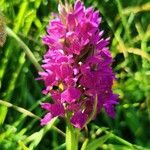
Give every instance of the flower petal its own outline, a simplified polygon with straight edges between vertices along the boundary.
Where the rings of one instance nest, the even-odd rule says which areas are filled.
[[[80,111],[76,112],[73,116],[72,115],[71,122],[73,125],[74,126],[77,128],[78,128],[82,129],[84,126],[87,120],[88,116],[87,114],[83,113]]]
[[[67,101],[65,102],[72,103],[76,101],[76,100],[80,98],[81,92],[80,90],[74,87],[69,87],[68,89],[64,91],[61,95],[61,101],[63,102]]]
[[[53,118],[51,113],[47,113],[44,117],[45,118],[41,119],[41,126],[45,125],[49,122],[50,122],[52,118]]]

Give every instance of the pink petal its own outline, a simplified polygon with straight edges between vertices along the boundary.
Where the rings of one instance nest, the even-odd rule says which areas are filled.
[[[72,117],[71,120],[70,120],[74,127],[75,126],[77,128],[78,128],[82,129],[84,126],[87,120],[88,116],[87,114],[83,113],[80,111],[76,112]]]
[[[47,113],[44,117],[45,118],[41,119],[41,126],[45,125],[50,122],[53,117],[52,117],[51,113]]]

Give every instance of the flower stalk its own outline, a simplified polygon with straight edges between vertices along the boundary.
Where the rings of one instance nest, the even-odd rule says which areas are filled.
[[[67,121],[65,122],[67,122],[66,131],[66,149],[69,150],[78,150],[78,134],[77,129],[74,128],[70,122],[70,121],[67,117]]]

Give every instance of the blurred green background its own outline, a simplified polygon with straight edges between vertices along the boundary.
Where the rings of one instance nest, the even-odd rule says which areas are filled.
[[[0,0],[0,9],[4,15],[8,27],[12,30],[13,35],[17,35],[19,40],[8,35],[4,47],[0,48],[0,150],[40,150],[61,149],[65,149],[65,140],[64,135],[61,131],[65,132],[65,122],[61,119],[55,121],[55,127],[50,124],[41,128],[38,116],[41,117],[43,114],[39,104],[44,101],[49,101],[51,97],[42,95],[41,91],[44,87],[43,83],[35,80],[38,76],[37,71],[32,63],[25,53],[27,46],[31,50],[39,63],[41,63],[42,57],[46,50],[46,48],[41,41],[41,36],[45,34],[45,30],[48,23],[52,17],[52,13],[57,13],[57,7],[58,1],[52,0]],[[103,22],[101,27],[105,32],[105,36],[110,36],[112,40],[111,41],[110,48],[114,61],[112,66],[116,74],[117,80],[114,84],[114,92],[118,93],[120,97],[120,103],[116,108],[117,115],[115,120],[110,119],[103,111],[94,122],[93,120],[88,126],[88,131],[84,130],[80,132],[80,146],[85,139],[94,142],[96,146],[88,149],[126,150],[131,149],[150,149],[150,65],[150,0],[85,0],[85,5],[94,7],[100,11],[103,18]],[[111,132],[111,137],[107,136]]]

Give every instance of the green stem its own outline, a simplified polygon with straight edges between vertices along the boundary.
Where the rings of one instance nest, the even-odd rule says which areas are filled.
[[[78,150],[78,144],[77,131],[70,123],[69,119],[67,119],[66,135],[66,149],[69,150]]]
[[[41,118],[31,112],[21,107],[19,107],[8,102],[1,100],[0,101],[0,105],[2,105],[7,107],[11,107],[18,111],[22,113],[26,116],[28,116],[38,119],[39,119]]]
[[[43,71],[43,70],[38,62],[33,54],[29,48],[16,34],[8,27],[7,26],[6,31],[8,35],[13,37],[24,50],[26,54],[30,60],[36,68],[38,71]]]

